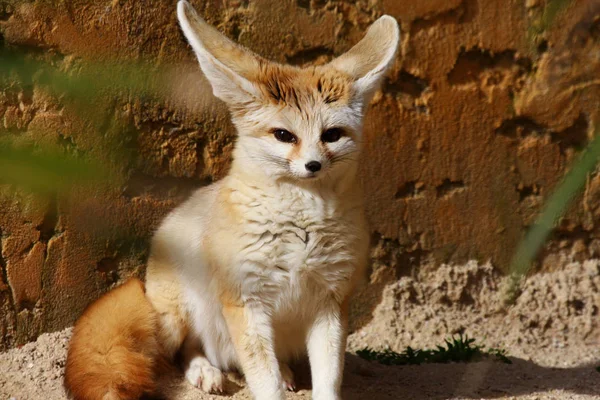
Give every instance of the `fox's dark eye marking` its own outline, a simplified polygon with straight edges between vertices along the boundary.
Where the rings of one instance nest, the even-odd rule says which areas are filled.
[[[340,139],[343,134],[343,130],[340,128],[330,128],[323,132],[321,136],[321,141],[327,143],[331,143],[336,142]]]
[[[298,140],[296,136],[290,132],[284,129],[273,129],[272,132],[274,136],[278,141],[286,143],[297,143]]]

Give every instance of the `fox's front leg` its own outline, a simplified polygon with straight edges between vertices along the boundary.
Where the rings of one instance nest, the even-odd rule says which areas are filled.
[[[347,316],[347,301],[340,305],[332,299],[322,307],[308,334],[308,351],[311,370],[313,396],[313,400],[340,400],[346,342]]]
[[[260,306],[226,306],[223,311],[236,352],[248,385],[255,399],[260,400],[281,400],[285,399],[283,388],[283,383],[278,361],[276,357],[273,335],[273,327],[270,317]]]

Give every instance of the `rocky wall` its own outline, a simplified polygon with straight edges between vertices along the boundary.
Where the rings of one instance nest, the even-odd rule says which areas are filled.
[[[471,259],[488,261],[505,273],[517,243],[577,154],[586,146],[599,122],[600,80],[600,5],[599,1],[487,0],[196,0],[192,2],[203,16],[233,39],[272,60],[297,64],[322,63],[350,48],[377,17],[385,13],[397,17],[402,29],[402,48],[389,77],[374,99],[367,118],[362,172],[373,238],[373,274],[354,313],[357,323],[364,322],[381,295],[382,286],[424,263],[461,262]],[[109,76],[120,68],[116,61],[168,69],[172,90],[162,97],[145,98],[125,91],[89,94],[94,116],[90,119],[69,96],[50,91],[38,81],[5,83],[0,90],[0,136],[51,146],[69,155],[102,160],[111,168],[112,184],[39,196],[20,189],[4,191],[0,199],[0,350],[29,341],[41,333],[70,326],[88,303],[123,279],[143,273],[149,237],[161,218],[192,190],[225,175],[235,135],[224,106],[213,98],[177,25],[174,0],[144,1],[39,0],[0,2],[0,46],[43,62],[65,73],[77,74],[90,63],[106,67],[100,73]],[[537,268],[548,268],[559,249],[582,258],[599,255],[600,176],[594,173],[540,256]]]

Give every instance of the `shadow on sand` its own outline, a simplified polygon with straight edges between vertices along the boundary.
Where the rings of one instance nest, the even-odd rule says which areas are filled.
[[[600,374],[593,365],[573,368],[551,368],[539,366],[532,362],[512,357],[512,365],[494,361],[484,361],[471,363],[431,364],[403,366],[386,366],[364,360],[353,354],[347,353],[343,391],[343,400],[372,400],[403,399],[407,400],[478,399],[492,399],[531,395],[537,398],[562,398],[571,394],[577,395],[600,396]],[[169,377],[171,390],[163,399],[175,400],[196,398],[198,389],[193,388],[184,381],[180,373]],[[307,363],[300,363],[292,367],[296,375],[296,383],[300,393],[287,397],[295,399],[307,398],[311,386],[309,367]],[[231,375],[226,384],[226,393],[222,396],[210,396],[215,399],[232,397],[236,399],[247,399],[251,398],[241,379]]]
[[[586,395],[600,395],[600,375],[593,366],[578,367],[565,369],[542,367],[532,362],[512,357],[512,365],[494,361],[485,361],[472,363],[430,364],[407,366],[385,366],[363,360],[354,355],[347,354],[346,373],[344,383],[344,400],[363,399],[377,400],[392,399],[450,399],[455,398],[478,399],[491,399],[555,391]]]

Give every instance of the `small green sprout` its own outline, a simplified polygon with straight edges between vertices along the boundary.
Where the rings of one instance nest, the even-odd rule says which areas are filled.
[[[512,365],[512,361],[508,358],[504,349],[491,348],[485,351],[483,345],[476,345],[474,339],[461,334],[445,340],[444,345],[439,345],[434,349],[414,349],[409,346],[402,353],[398,353],[388,349],[381,351],[377,351],[367,348],[357,351],[356,354],[362,358],[371,361],[376,361],[385,365],[416,365],[428,363],[470,362],[492,357],[501,362]]]

